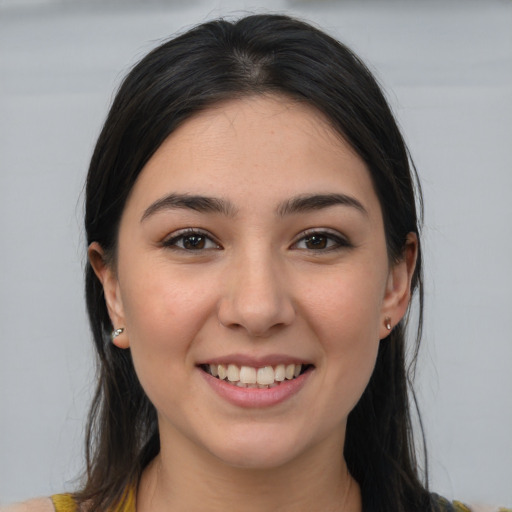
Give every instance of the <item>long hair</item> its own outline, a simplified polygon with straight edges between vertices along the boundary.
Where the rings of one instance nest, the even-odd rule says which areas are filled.
[[[416,202],[421,206],[421,193],[408,151],[388,105],[375,79],[365,65],[345,46],[309,24],[281,15],[254,15],[232,22],[221,20],[205,23],[163,44],[151,52],[134,67],[120,86],[94,150],[87,179],[85,225],[88,245],[95,240],[103,247],[108,263],[115,265],[118,228],[125,203],[141,170],[165,139],[185,120],[220,101],[260,94],[281,94],[309,104],[324,114],[334,128],[352,147],[367,165],[382,209],[388,254],[391,262],[399,261],[403,255],[407,234],[413,232],[419,236],[420,222]],[[87,431],[87,465],[84,487],[74,496],[95,510],[105,510],[122,500],[127,486],[136,484],[144,468],[160,450],[156,412],[139,384],[129,351],[116,348],[108,339],[112,326],[107,312],[101,284],[88,264],[86,271],[86,297],[90,322],[98,357],[98,385],[89,416]],[[375,370],[361,399],[349,416],[344,453],[349,470],[361,486],[364,512],[430,511],[429,495],[419,475],[411,424],[408,378],[405,357],[405,323],[404,319],[380,345]],[[418,293],[420,314],[418,334],[413,352],[416,357],[421,327],[422,291],[422,248],[418,246],[418,256],[411,289]]]

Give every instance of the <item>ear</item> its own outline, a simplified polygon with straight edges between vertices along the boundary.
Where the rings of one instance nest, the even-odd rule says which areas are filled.
[[[388,336],[394,325],[398,324],[405,314],[408,308],[411,297],[411,283],[415,268],[418,251],[418,242],[417,235],[411,232],[407,236],[404,251],[401,260],[393,265],[390,269],[386,285],[386,289],[381,312],[380,340]],[[391,326],[391,330],[387,328],[388,321]]]
[[[103,248],[96,242],[92,242],[88,249],[88,255],[89,261],[97,277],[102,284],[107,308],[110,319],[114,329],[125,328],[125,319],[124,312],[117,275],[111,264],[107,263]],[[129,348],[129,342],[126,330],[123,334],[115,338],[113,342],[118,348]]]

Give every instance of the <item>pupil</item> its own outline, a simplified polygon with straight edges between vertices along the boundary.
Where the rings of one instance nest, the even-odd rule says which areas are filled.
[[[326,247],[327,241],[326,237],[318,235],[314,235],[309,237],[306,239],[306,244],[308,248],[313,249],[322,249]]]
[[[200,249],[204,248],[204,242],[205,244],[204,238],[203,236],[195,235],[189,235],[191,236],[187,236],[184,240],[184,247],[188,249]]]

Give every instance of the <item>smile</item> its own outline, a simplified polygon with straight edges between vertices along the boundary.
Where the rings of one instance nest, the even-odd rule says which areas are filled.
[[[292,363],[290,364],[279,364],[275,366],[266,366],[257,368],[249,366],[239,366],[235,364],[204,364],[200,366],[203,371],[216,378],[238,387],[245,388],[254,388],[267,389],[279,386],[282,382],[287,381],[294,380],[308,370],[313,365]]]

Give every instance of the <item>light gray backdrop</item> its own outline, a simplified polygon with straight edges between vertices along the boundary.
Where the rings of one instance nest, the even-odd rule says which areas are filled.
[[[81,190],[90,154],[116,85],[129,66],[165,37],[177,30],[216,16],[244,11],[286,11],[315,22],[353,47],[371,66],[383,84],[406,135],[422,178],[425,196],[426,324],[418,384],[430,455],[432,487],[448,497],[512,505],[512,0],[379,1],[193,0],[179,2],[0,0],[0,503],[69,489],[81,465],[83,422],[94,374],[83,302],[82,274],[85,249],[81,233]]]

